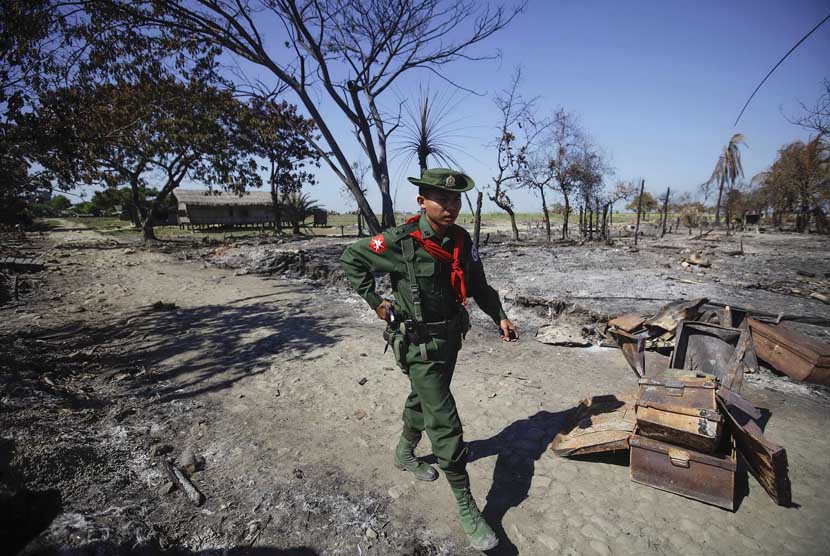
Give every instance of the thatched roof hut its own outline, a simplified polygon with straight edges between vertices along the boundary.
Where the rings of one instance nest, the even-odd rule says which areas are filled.
[[[270,192],[264,191],[252,191],[241,194],[219,191],[176,189],[173,193],[178,202],[178,218],[181,225],[197,226],[216,225],[234,226],[239,225],[273,225],[274,219],[273,203]]]

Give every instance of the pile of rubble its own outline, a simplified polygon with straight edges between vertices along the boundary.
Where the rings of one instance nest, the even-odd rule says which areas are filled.
[[[830,386],[830,346],[798,332],[784,320],[796,321],[827,326],[830,322],[820,318],[779,315],[775,316],[737,307],[715,303],[703,298],[695,300],[671,303],[663,307],[656,315],[649,318],[633,314],[622,315],[607,322],[606,327],[598,332],[619,346],[626,360],[639,377],[645,377],[645,350],[652,349],[671,352],[670,368],[698,371],[714,375],[729,388],[739,391],[744,372],[757,372],[759,358],[779,372],[794,379]]]
[[[771,316],[700,300],[671,303],[651,317],[629,314],[608,321],[601,333],[618,344],[626,360],[639,378],[639,392],[625,395],[598,396],[581,402],[550,446],[556,455],[567,457],[629,449],[631,480],[734,511],[738,455],[746,461],[749,470],[778,505],[792,506],[786,449],[766,439],[762,430],[769,415],[739,395],[744,374],[757,371],[759,358],[780,372],[798,380],[830,385],[830,346],[799,333]],[[667,368],[647,377],[645,352],[648,348],[671,353]]]
[[[224,245],[204,251],[201,258],[218,267],[235,269],[235,274],[240,275],[250,274],[267,275],[277,274],[293,278],[303,277],[333,283],[342,280],[342,272],[336,262],[342,249],[338,244],[312,250],[295,247],[283,239],[288,245],[274,245],[267,243],[248,245],[240,243]]]

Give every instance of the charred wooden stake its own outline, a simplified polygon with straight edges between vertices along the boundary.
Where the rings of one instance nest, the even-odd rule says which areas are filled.
[[[641,186],[640,193],[638,198],[637,213],[634,242],[635,248],[638,243],[639,227],[640,225],[642,198],[644,190],[644,178],[641,182]]]
[[[483,195],[481,191],[479,191],[477,197],[476,204],[476,208],[474,214],[474,246],[478,249],[480,242],[481,216],[482,203],[483,199]]]
[[[175,483],[179,489],[183,491],[196,506],[201,506],[205,502],[205,497],[187,477],[168,460],[164,459],[163,462],[166,472],[171,481]]]

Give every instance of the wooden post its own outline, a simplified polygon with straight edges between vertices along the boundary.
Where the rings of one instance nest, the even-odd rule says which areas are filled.
[[[609,221],[606,238],[610,244],[611,238],[611,230],[613,223],[613,207],[614,203],[612,201],[609,206]]]
[[[663,211],[661,238],[665,235],[668,216],[667,210],[668,210],[670,191],[670,187],[667,187],[667,190],[664,202]]]
[[[639,228],[640,224],[641,212],[642,199],[644,191],[644,178],[641,182],[641,187],[639,197],[638,196],[637,215],[635,229],[635,237],[634,244],[636,248],[638,242]]]
[[[594,224],[593,219],[594,213],[593,208],[586,208],[588,215],[587,221],[588,231],[588,240],[593,242],[593,226]]]
[[[481,218],[481,213],[483,198],[483,194],[480,190],[477,195],[476,207],[474,221],[474,234],[473,239],[476,249],[478,249],[480,242]]]

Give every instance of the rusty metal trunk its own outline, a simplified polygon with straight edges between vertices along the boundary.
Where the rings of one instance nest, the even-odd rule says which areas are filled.
[[[709,323],[684,321],[678,327],[676,344],[668,367],[705,373],[717,377],[726,387],[738,390],[746,367],[753,370],[757,369],[757,360],[748,330],[721,326]]]
[[[820,342],[781,325],[771,326],[749,317],[748,321],[752,334],[752,338],[760,358],[768,363],[780,372],[798,380],[821,384],[830,385],[830,345]]]
[[[723,430],[723,419],[718,411],[715,382],[707,378],[685,377],[673,379],[651,378],[639,380],[640,388],[636,411],[637,425],[641,435],[649,438],[687,447],[707,453],[713,453],[719,445]]]
[[[730,438],[726,453],[713,455],[705,454],[640,436],[635,431],[630,440],[630,467],[631,479],[635,482],[677,494],[733,511],[735,507],[735,484],[737,464],[734,443]]]

